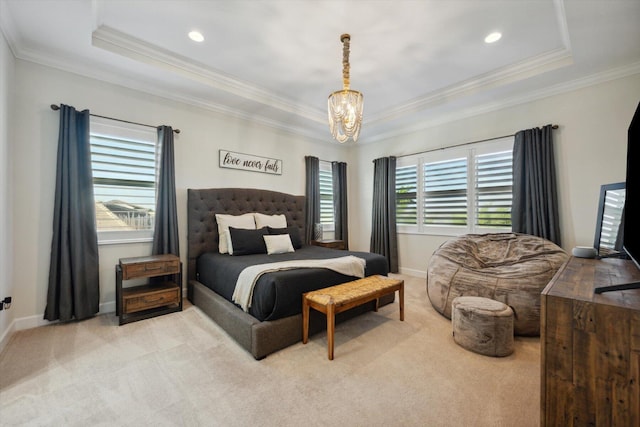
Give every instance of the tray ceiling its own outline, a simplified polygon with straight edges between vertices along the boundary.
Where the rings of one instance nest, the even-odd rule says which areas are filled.
[[[317,140],[330,141],[326,110],[327,95],[342,87],[342,47],[339,34],[351,33],[351,87],[365,94],[364,123],[359,143],[370,142],[444,121],[530,100],[600,81],[640,72],[640,1],[630,0],[589,1],[583,0],[479,1],[475,0],[275,1],[220,0],[214,1],[165,0],[93,1],[59,0],[0,0],[0,25],[16,57],[43,64],[259,122]],[[492,31],[500,31],[504,37],[494,44],[485,44],[483,38]],[[194,28],[204,34],[205,42],[195,43],[186,36]]]

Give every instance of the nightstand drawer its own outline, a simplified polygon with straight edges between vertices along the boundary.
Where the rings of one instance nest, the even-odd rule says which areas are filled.
[[[123,289],[123,313],[130,313],[173,304],[179,304],[180,290],[174,283],[162,285],[147,285],[128,288]]]
[[[345,242],[342,240],[312,240],[311,243],[313,245],[318,246],[335,249],[344,250],[345,248]]]
[[[139,277],[150,277],[162,275],[177,274],[180,269],[180,263],[178,258],[174,260],[170,260],[150,262],[128,263],[121,263],[123,274],[123,280],[126,280]]]

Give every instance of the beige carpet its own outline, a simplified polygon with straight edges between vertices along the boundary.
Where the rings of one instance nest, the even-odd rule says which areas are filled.
[[[334,361],[327,360],[326,333],[313,336],[307,345],[297,344],[257,362],[194,306],[187,305],[184,311],[119,327],[115,315],[104,315],[78,323],[54,325],[16,332],[0,356],[0,425],[19,425],[92,426],[96,425],[285,426],[342,424],[360,426],[539,426],[540,347],[538,338],[516,338],[514,355],[504,358],[491,358],[467,351],[455,344],[452,338],[450,321],[438,314],[428,302],[424,280],[400,275],[406,282],[406,321],[399,322],[397,302],[337,326]]]

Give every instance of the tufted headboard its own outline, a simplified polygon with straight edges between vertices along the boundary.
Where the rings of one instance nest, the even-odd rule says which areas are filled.
[[[286,216],[288,226],[296,226],[300,228],[301,236],[305,236],[305,197],[267,190],[239,188],[216,188],[212,189],[188,189],[188,247],[187,280],[196,280],[196,260],[202,254],[208,252],[218,252],[218,229],[215,214],[226,214],[237,215],[250,212],[257,212],[271,215],[276,214],[282,214]]]

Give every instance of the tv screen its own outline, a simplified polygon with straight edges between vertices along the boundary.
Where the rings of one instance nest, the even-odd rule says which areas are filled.
[[[640,102],[637,107],[628,129],[627,154],[627,159],[625,201],[623,228],[623,248],[640,270]],[[635,289],[640,288],[640,282],[633,282],[596,287],[594,291],[597,294],[605,292]]]
[[[628,130],[627,162],[626,179],[625,211],[624,214],[625,220],[624,224],[623,247],[626,252],[640,269],[640,103],[635,112]]]

